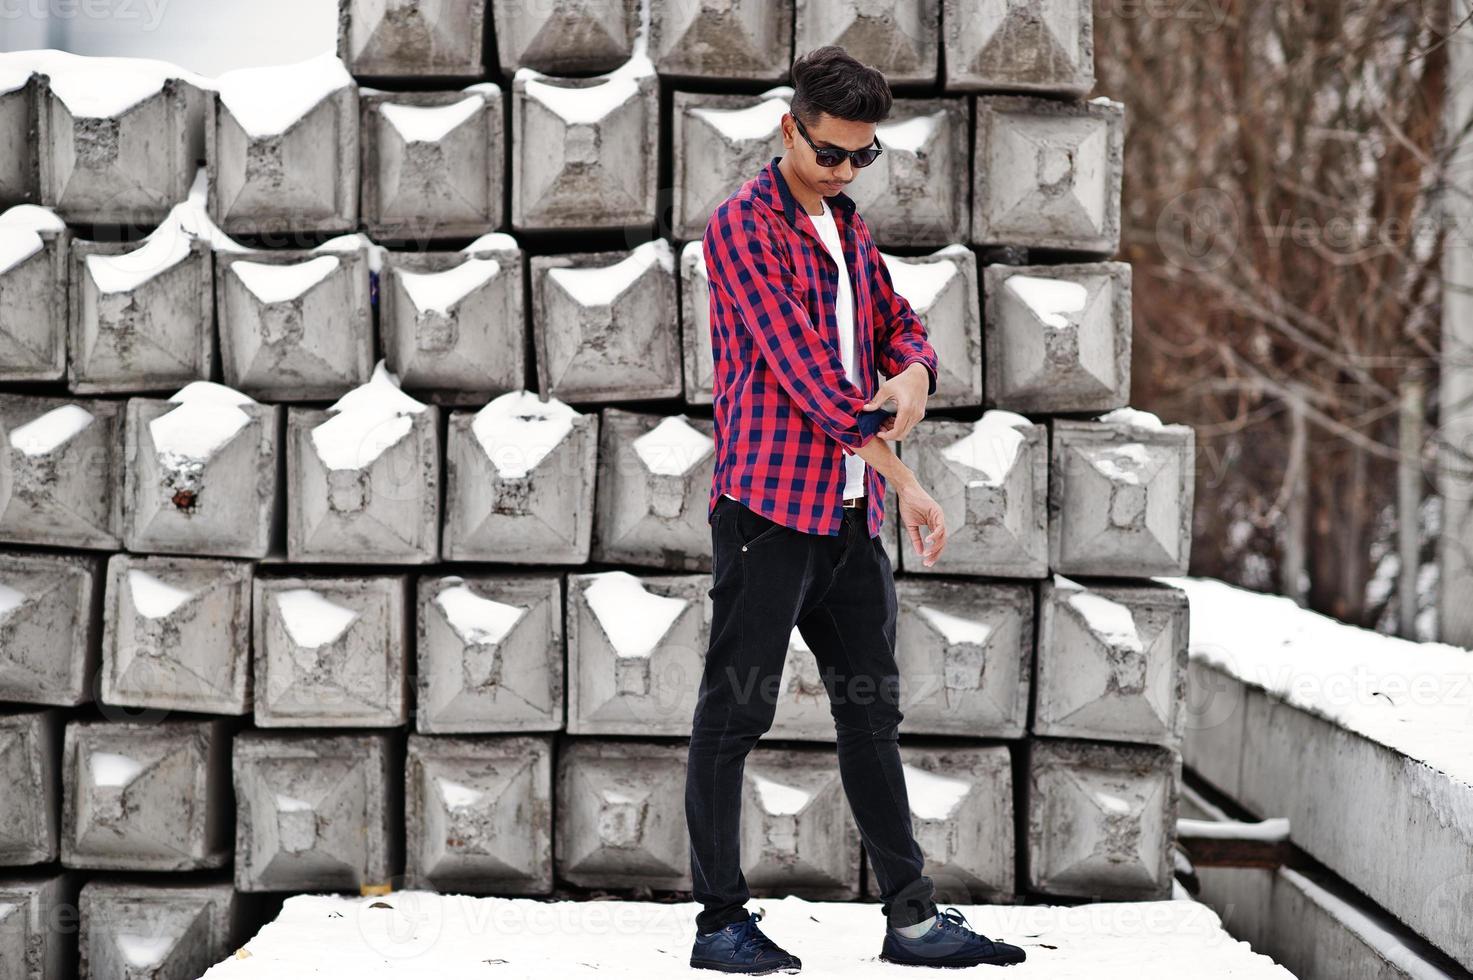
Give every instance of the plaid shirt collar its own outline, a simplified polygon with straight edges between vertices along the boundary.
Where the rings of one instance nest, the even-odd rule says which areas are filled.
[[[808,214],[795,198],[778,164],[782,156],[773,156],[758,174],[758,184],[765,196],[768,204],[776,211],[780,210],[788,222],[796,228],[800,226],[797,220],[798,213]],[[856,205],[852,198],[842,191],[825,198],[833,210],[843,213],[846,217],[854,212]]]

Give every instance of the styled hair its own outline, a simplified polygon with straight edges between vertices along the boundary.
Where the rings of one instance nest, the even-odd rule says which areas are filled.
[[[808,127],[816,126],[820,112],[849,121],[879,123],[888,117],[893,99],[889,84],[881,72],[854,59],[840,46],[827,44],[798,57],[791,66],[795,92],[790,104],[790,112]]]

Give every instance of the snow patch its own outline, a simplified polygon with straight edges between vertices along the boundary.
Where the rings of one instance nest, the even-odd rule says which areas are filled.
[[[654,65],[642,51],[637,51],[614,71],[589,79],[595,83],[574,88],[543,80],[555,78],[527,67],[518,68],[512,82],[523,81],[526,95],[542,104],[569,124],[598,122],[614,109],[639,96],[639,79],[655,74]]]
[[[377,459],[388,449],[405,437],[412,429],[411,415],[423,412],[427,406],[402,392],[397,376],[388,371],[381,359],[375,366],[370,381],[351,390],[327,409],[334,416],[312,428],[310,436],[319,458],[330,469],[362,469]]]
[[[8,434],[11,446],[28,456],[40,456],[52,452],[86,428],[95,419],[92,414],[78,404],[67,404],[50,410],[34,419],[15,428]]]
[[[499,644],[528,610],[524,607],[501,602],[478,595],[465,585],[463,579],[451,575],[440,581],[448,586],[436,594],[433,601],[438,605],[450,626],[466,645]]]
[[[4,274],[41,250],[45,244],[42,233],[65,231],[65,223],[49,209],[33,205],[17,205],[0,214],[0,275]]]
[[[919,605],[916,611],[945,638],[946,642],[953,645],[968,643],[980,646],[985,645],[994,629],[990,624],[977,620],[955,615],[928,605]]]
[[[633,440],[632,447],[651,473],[678,476],[688,472],[714,451],[714,439],[689,424],[684,414],[677,416],[666,416],[648,432]]]
[[[319,591],[309,588],[295,588],[276,593],[276,601],[284,625],[295,646],[306,649],[314,649],[338,640],[361,615],[359,611],[332,601]]]
[[[658,263],[669,273],[674,273],[674,256],[670,245],[662,239],[655,239],[637,247],[624,259],[611,265],[591,267],[552,268],[548,272],[549,277],[584,306],[603,306],[611,304],[647,270]]]
[[[941,775],[913,765],[903,764],[902,769],[905,779],[907,795],[912,813],[924,819],[939,820],[949,819],[971,790],[971,784],[964,780]]]
[[[1075,321],[1072,315],[1082,312],[1088,297],[1088,291],[1084,285],[1067,280],[1025,275],[1012,275],[1005,280],[1006,288],[1020,299],[1042,323],[1050,327],[1065,328]]]
[[[335,54],[329,52],[295,64],[237,69],[220,75],[217,81],[220,100],[243,129],[253,138],[264,138],[284,132],[330,95],[355,84],[342,62]]]
[[[1152,413],[1127,406],[1097,416],[1098,421],[1129,426],[1137,428],[1159,430],[1163,429],[1163,424],[1159,417]]]
[[[437,312],[447,315],[451,307],[495,276],[500,269],[500,263],[494,259],[470,258],[459,265],[440,272],[416,272],[402,269],[398,270],[398,277],[411,301],[420,312]]]
[[[229,441],[251,421],[251,417],[238,406],[248,404],[257,404],[252,398],[224,385],[206,381],[194,381],[177,392],[168,400],[179,405],[149,422],[150,435],[161,462],[166,468],[179,469],[206,460]]]
[[[771,815],[796,815],[813,798],[812,794],[800,788],[775,781],[751,771],[749,775],[755,785],[764,810]]]
[[[136,758],[116,753],[95,750],[88,755],[88,763],[93,785],[100,787],[122,787],[130,783],[145,769],[145,765]]]
[[[881,258],[890,274],[895,290],[916,310],[928,308],[947,285],[960,276],[961,270],[956,264],[943,257],[939,260],[912,262],[880,252]]]
[[[1023,415],[1000,409],[987,410],[974,424],[969,434],[945,447],[941,451],[944,458],[983,473],[983,479],[968,481],[968,486],[1000,486],[1015,464],[1022,447],[1027,440],[1024,430],[1031,430],[1032,423]]]
[[[472,433],[500,476],[505,479],[524,479],[572,431],[574,421],[582,415],[555,397],[543,402],[532,392],[520,390],[499,395],[476,413],[471,424]]]
[[[593,582],[585,587],[583,596],[608,637],[618,656],[630,658],[648,658],[655,650],[675,620],[690,604],[684,599],[661,596],[646,590],[639,578],[623,570],[590,574]]]
[[[265,304],[281,303],[295,299],[324,280],[340,266],[340,260],[334,256],[321,256],[298,263],[286,264],[268,264],[245,260],[231,262],[229,269],[249,291]]]
[[[443,106],[424,106],[396,103],[382,103],[379,108],[382,115],[407,143],[414,142],[436,143],[471,118],[486,105],[484,97],[472,95],[456,103]]]
[[[168,583],[143,569],[128,569],[128,576],[132,605],[137,614],[147,619],[159,619],[172,614],[196,593]]]

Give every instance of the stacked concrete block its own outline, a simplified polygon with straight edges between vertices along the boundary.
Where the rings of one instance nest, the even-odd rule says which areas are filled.
[[[446,559],[533,564],[580,564],[587,561],[591,546],[600,419],[596,413],[580,413],[556,398],[542,400],[533,393],[517,389],[495,398],[478,411],[453,412],[447,425],[446,510],[443,547]]]
[[[122,496],[123,403],[117,401],[39,397],[0,393],[0,540],[48,546],[113,550],[121,548]]]
[[[40,202],[39,150],[37,139],[39,130],[37,94],[43,81],[42,76],[29,68],[9,69],[0,80],[0,207]]]
[[[92,701],[94,677],[98,663],[100,619],[96,612],[104,592],[101,556],[0,551],[0,652],[0,700],[59,706],[75,706]]]
[[[955,242],[927,255],[911,258],[881,253],[881,261],[888,273],[896,293],[905,299],[926,326],[929,341],[936,350],[939,367],[935,393],[928,399],[927,408],[974,407],[982,402],[983,327],[979,301],[976,256],[965,246]]]
[[[482,738],[440,738],[410,735],[405,773],[406,879],[443,891],[527,895],[547,895],[553,887],[553,809],[552,790],[553,752],[551,736],[509,736]]]
[[[0,875],[0,965],[1,975],[10,980],[45,980],[66,976],[75,966],[76,943],[73,937],[79,923],[78,894],[80,883],[75,873]]]
[[[855,201],[875,241],[890,246],[939,246],[968,239],[970,219],[967,189],[970,148],[968,144],[969,107],[963,99],[895,100],[890,116],[876,127],[875,136],[884,152],[845,190]]]
[[[563,579],[554,575],[421,576],[417,586],[417,675],[416,731],[423,733],[453,733],[558,731],[564,727]]]
[[[673,236],[683,239],[700,239],[715,207],[783,150],[780,124],[795,90],[788,86],[779,86],[755,96],[673,92],[672,145],[675,186],[671,219]]]
[[[1102,97],[1085,103],[1030,96],[976,96],[976,129],[973,169],[972,242],[981,245],[1018,245],[1112,255],[1119,245],[1124,105]]]
[[[230,861],[229,734],[223,718],[210,721],[120,722],[71,722],[66,725],[63,768],[64,802],[62,813],[61,860],[72,868],[174,871],[220,868]]]
[[[205,128],[209,174],[208,205],[210,217],[228,234],[275,234],[287,232],[347,232],[357,227],[360,167],[358,90],[341,61],[329,54],[292,65],[239,69],[222,74],[217,81],[218,89],[208,101]]]
[[[939,65],[941,0],[923,0],[902,4],[873,0],[796,0],[794,19],[794,53],[801,53],[832,44],[842,46],[851,56],[883,73],[890,84],[917,84],[931,87],[937,82]]]
[[[421,564],[435,561],[439,554],[440,500],[440,464],[439,409],[408,397],[380,361],[369,382],[350,391],[326,410],[290,407],[287,422],[287,559],[294,562]]]
[[[785,750],[759,746],[748,755],[744,770],[741,811],[741,858],[745,877],[754,895],[794,895],[811,900],[848,900],[859,896],[861,840],[831,750],[817,748]]]
[[[485,3],[423,3],[418,0],[339,0],[337,54],[354,76],[409,79],[475,76],[483,75],[483,46],[487,13]]]
[[[228,883],[191,885],[146,883],[139,881],[93,879],[80,889],[80,976],[85,980],[192,980],[229,955],[244,938],[245,915],[240,900]]]
[[[526,334],[523,293],[525,263],[521,248],[509,234],[493,233],[480,237],[459,252],[386,252],[378,285],[379,323],[387,369],[398,376],[405,388],[430,395],[439,404],[481,404],[494,395],[521,389],[524,385]]]
[[[669,736],[688,735],[703,667],[710,622],[707,576],[636,576],[617,570],[569,576],[567,619],[568,637],[568,732],[578,734]]]
[[[792,60],[793,20],[793,0],[688,0],[678,3],[653,3],[650,8],[650,54],[661,77],[760,81],[780,81],[789,74]]]
[[[264,405],[235,390],[206,381],[191,382],[167,400],[135,398],[128,401],[125,430],[124,543],[133,552],[218,555],[247,558],[265,558],[283,521],[283,498],[277,480],[280,435],[285,411],[280,406]]]
[[[702,241],[690,241],[681,249],[680,258],[682,346],[685,402],[694,405],[710,405],[713,399],[714,377],[714,361],[710,328],[709,289],[709,274],[705,263]]]
[[[407,722],[407,664],[410,657],[410,628],[407,575],[350,577],[279,577],[255,579],[252,607],[255,699],[254,720],[260,727],[392,727]]]
[[[42,710],[7,710],[0,713],[0,784],[6,788],[0,795],[0,866],[40,864],[55,861],[59,854],[61,804],[58,775],[62,765],[61,711],[55,708]]]
[[[680,340],[673,250],[664,239],[657,238],[627,251],[534,256],[531,261],[533,324],[539,393],[575,402],[665,398],[678,396],[682,390]]]
[[[834,742],[836,734],[830,699],[822,671],[814,654],[800,630],[795,627],[790,634],[788,646],[776,692],[776,708],[772,724],[760,738]]]
[[[1052,456],[1049,469],[1049,567],[1066,575],[1138,576],[1186,574],[1190,556],[1195,463],[1193,429],[1182,424],[1163,425],[1155,415],[1122,407],[1091,421],[1059,419],[1052,423]]]
[[[501,90],[494,83],[480,83],[457,92],[363,92],[360,101],[362,121],[361,146],[362,222],[375,239],[393,238],[420,241],[476,234],[503,224],[504,136]]]
[[[553,0],[532,4],[519,0],[492,0],[499,63],[503,75],[513,75],[519,68],[526,67],[542,72],[568,74],[611,70],[633,55],[641,13],[639,0]]]
[[[710,571],[711,539],[708,512],[711,475],[714,468],[714,423],[684,415],[658,416],[605,408],[601,427],[599,459],[601,471],[597,486],[597,514],[593,550],[595,560],[695,571]]]
[[[249,658],[252,580],[255,566],[250,562],[221,559],[141,556],[117,552],[108,559],[104,615],[100,698],[110,705],[241,715],[250,710],[251,689]]]
[[[234,877],[236,889],[246,892],[362,889],[385,884],[401,870],[403,836],[403,761],[388,734],[349,734],[327,737],[276,732],[244,732],[234,738],[232,774],[237,807]]]
[[[1020,412],[1102,412],[1126,406],[1130,392],[1131,320],[1131,266],[1126,262],[1106,262],[1023,266],[989,265],[984,271],[985,323],[985,404]]]
[[[682,745],[618,741],[575,740],[558,752],[554,851],[557,876],[575,885],[598,888],[639,887],[682,889],[691,888],[689,835],[686,824],[683,797],[687,751]]]
[[[67,257],[71,236],[61,219],[52,211],[32,205],[18,205],[0,213],[0,382],[31,381],[58,381],[65,377],[67,357]]]
[[[945,87],[952,90],[985,89],[1083,95],[1094,87],[1093,10],[1090,0],[1057,0],[1041,4],[979,4],[962,0],[943,0]]]

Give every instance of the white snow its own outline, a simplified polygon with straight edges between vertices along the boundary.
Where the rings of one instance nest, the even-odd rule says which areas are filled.
[[[1257,821],[1205,820],[1189,818],[1177,818],[1176,825],[1178,836],[1187,836],[1218,839],[1271,841],[1288,841],[1290,837],[1290,824],[1288,818],[1275,817]]]
[[[947,285],[961,275],[961,267],[948,259],[945,252],[934,253],[941,258],[929,258],[924,261],[910,261],[881,252],[881,258],[890,274],[895,290],[917,311],[928,308]]]
[[[941,775],[910,764],[903,764],[902,769],[905,779],[907,796],[912,813],[925,819],[946,820],[970,792],[971,786],[966,780]]]
[[[114,255],[88,254],[85,259],[86,268],[97,288],[101,293],[117,293],[130,291],[177,265],[189,255],[192,238],[175,222],[166,221],[146,237],[139,248]]]
[[[142,101],[158,93],[171,77],[207,90],[215,86],[209,79],[167,62],[140,58],[83,56],[52,49],[0,53],[0,92],[11,91],[23,84],[32,71],[47,74],[52,91],[74,118],[96,118],[115,117]]]
[[[688,472],[714,451],[714,439],[689,424],[685,414],[675,416],[666,416],[649,431],[633,440],[632,447],[650,472],[663,475],[681,475]]]
[[[952,614],[928,605],[923,604],[917,607],[917,612],[944,637],[947,643],[953,645],[965,643],[984,645],[993,630],[993,626],[985,622]]]
[[[361,251],[366,253],[370,271],[376,273],[381,272],[383,256],[386,250],[383,246],[376,244],[360,231],[336,236],[315,247],[312,251],[330,254],[340,254]]]
[[[1138,428],[1159,430],[1163,428],[1163,424],[1159,417],[1152,413],[1126,406],[1100,415],[1096,417],[1098,421],[1129,426]]]
[[[896,122],[883,123],[877,126],[877,133],[882,147],[895,149],[913,153],[923,150],[927,143],[931,140],[946,116],[945,110],[938,110],[932,113]]]
[[[527,67],[518,68],[512,82],[523,81],[526,95],[542,104],[567,123],[596,123],[611,111],[639,95],[639,78],[655,74],[654,65],[643,52],[638,50],[614,71],[589,79],[595,83],[573,88],[543,80],[554,78]]]
[[[1086,287],[1079,283],[1061,279],[1022,275],[1012,275],[1005,280],[1006,288],[1020,298],[1045,325],[1057,328],[1068,327],[1073,320],[1068,314],[1079,314],[1084,308],[1088,294]]]
[[[548,272],[549,277],[584,306],[609,305],[643,273],[658,262],[668,272],[674,272],[674,256],[670,245],[662,239],[654,239],[637,247],[623,260],[608,266],[552,268]]]
[[[236,69],[220,75],[217,81],[221,101],[244,130],[253,137],[259,138],[282,133],[334,92],[355,84],[343,64],[331,51],[314,58],[288,65]]]
[[[158,228],[147,237],[168,234],[164,228],[174,225],[187,234],[204,241],[215,251],[242,252],[255,251],[238,243],[215,225],[207,214],[207,168],[199,167],[185,201],[175,205]]]
[[[442,799],[448,809],[468,808],[477,805],[486,796],[486,792],[446,779],[440,779],[436,784]]]
[[[812,794],[802,789],[767,778],[756,772],[749,771],[749,775],[758,793],[765,811],[772,815],[795,815],[812,799]]]
[[[77,404],[66,404],[50,410],[10,431],[9,440],[12,447],[29,456],[39,456],[52,452],[87,427],[94,420],[92,414]]]
[[[278,793],[274,798],[274,805],[276,810],[283,813],[300,812],[311,812],[314,808],[312,804],[303,800]]]
[[[1089,794],[1102,810],[1123,815],[1129,814],[1132,808],[1129,803],[1119,797],[1102,790],[1095,790]]]
[[[19,608],[26,598],[26,594],[4,583],[0,583],[0,622],[4,621],[10,614]]]
[[[380,105],[380,112],[406,142],[437,142],[471,118],[486,105],[485,99],[477,95],[471,95],[460,101],[446,106],[424,106],[387,102]]]
[[[262,303],[271,304],[293,300],[324,280],[339,267],[340,261],[336,256],[326,255],[291,264],[270,264],[241,260],[231,263],[228,268]]]
[[[257,403],[250,397],[221,384],[207,381],[196,381],[188,384],[168,399],[179,406],[149,421],[150,435],[157,453],[166,467],[175,468],[206,460],[235,436],[252,418],[238,406]]]
[[[145,769],[144,764],[136,758],[116,753],[101,751],[94,751],[88,754],[89,768],[93,785],[101,787],[118,787],[125,786],[131,782]]]
[[[992,409],[983,413],[982,417],[973,423],[971,432],[966,436],[944,447],[941,451],[944,458],[985,474],[981,480],[969,481],[969,486],[1001,485],[1014,465],[1026,439],[1025,430],[1030,430],[1033,423],[1020,414],[1000,409]]]
[[[1095,468],[1110,479],[1120,482],[1138,484],[1142,481],[1140,471],[1146,466],[1150,459],[1149,451],[1143,444],[1136,442],[1117,445],[1091,448],[1088,452],[1088,456]]]
[[[327,409],[334,415],[311,430],[311,439],[321,461],[330,469],[360,469],[370,464],[407,435],[412,429],[411,415],[423,412],[426,406],[403,392],[397,376],[388,371],[381,359],[375,366],[370,381],[351,390]]]
[[[275,598],[284,625],[293,642],[300,648],[314,649],[336,641],[361,615],[360,611],[334,602],[317,590],[310,588],[296,588],[277,592]]]
[[[542,402],[533,391],[517,390],[498,396],[476,413],[471,423],[472,433],[501,477],[507,479],[525,478],[553,449],[557,448],[572,429],[574,421],[582,415],[556,397]]]
[[[510,251],[516,251],[519,247],[515,238],[507,233],[499,232],[491,232],[480,236],[462,249],[462,253],[473,253],[485,250]]]
[[[159,619],[172,614],[196,593],[166,582],[145,570],[135,568],[127,570],[133,608],[141,616],[151,619]]]
[[[142,969],[159,966],[173,947],[178,937],[169,935],[141,935],[125,933],[118,933],[114,940],[117,948],[131,968]]]
[[[33,205],[16,205],[0,214],[0,276],[44,248],[43,232],[59,232],[65,229],[65,223],[49,209]]]
[[[397,275],[410,299],[420,312],[436,311],[447,315],[451,307],[495,276],[500,269],[500,263],[494,259],[470,258],[459,265],[440,272],[416,272],[405,269],[398,270]]]
[[[525,607],[502,602],[477,595],[457,576],[446,576],[439,581],[444,586],[432,600],[441,610],[449,624],[463,642],[469,645],[495,644],[501,642],[527,611]]]
[[[1054,588],[1069,592],[1067,603],[1081,615],[1092,632],[1111,645],[1141,653],[1144,648],[1131,611],[1127,606],[1088,589],[1076,581],[1055,573],[1053,578]]]
[[[619,657],[647,657],[652,654],[676,619],[690,603],[684,599],[661,596],[646,590],[639,578],[625,571],[611,571],[589,575],[594,581],[583,589],[585,599]]]
[[[773,95],[753,105],[739,109],[728,109],[712,107],[693,107],[688,110],[690,114],[705,121],[714,129],[733,143],[760,140],[773,135],[779,128],[782,115],[789,111],[792,90],[788,88],[786,96]]]

